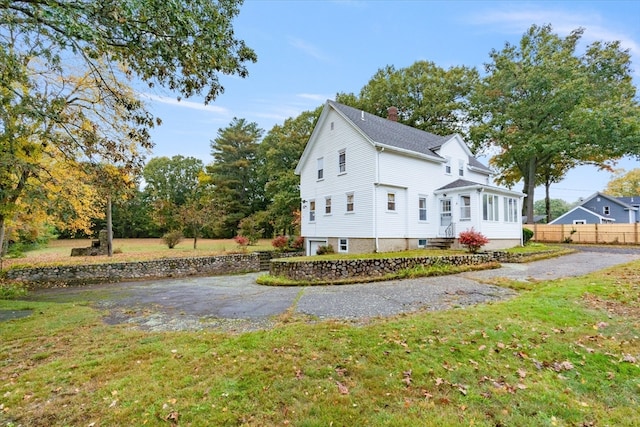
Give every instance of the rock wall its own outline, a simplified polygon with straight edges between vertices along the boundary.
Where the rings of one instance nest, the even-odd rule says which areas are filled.
[[[233,274],[260,271],[260,261],[257,253],[237,254],[209,257],[176,258],[148,261],[96,264],[10,269],[6,273],[6,277],[11,280],[17,280],[29,283],[33,287],[45,287],[75,285],[94,283],[157,278]]]
[[[292,280],[311,281],[331,281],[357,277],[379,277],[389,274],[393,274],[405,269],[409,269],[420,265],[429,266],[436,264],[455,265],[477,265],[492,262],[523,262],[529,254],[516,254],[500,251],[492,252],[477,254],[443,256],[405,257],[374,259],[352,259],[318,260],[309,259],[299,260],[272,260],[270,274],[274,276],[281,276]]]

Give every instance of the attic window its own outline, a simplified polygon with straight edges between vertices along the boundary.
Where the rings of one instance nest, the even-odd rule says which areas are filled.
[[[606,215],[610,215],[610,206],[603,206],[603,214]]]
[[[458,165],[459,176],[464,176],[464,162],[463,160],[459,160]]]
[[[330,130],[332,130],[333,132],[334,128],[334,123],[333,120],[330,124]]]
[[[450,175],[451,173],[451,157],[447,156],[446,158],[445,169],[445,174]]]

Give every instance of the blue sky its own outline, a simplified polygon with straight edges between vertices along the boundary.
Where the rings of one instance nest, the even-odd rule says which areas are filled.
[[[206,107],[198,97],[176,102],[176,95],[162,89],[144,90],[152,113],[162,118],[164,124],[151,132],[156,146],[150,157],[180,155],[200,158],[207,164],[211,162],[210,141],[216,137],[218,129],[226,127],[235,116],[256,123],[267,132],[275,125],[306,110],[312,110],[340,92],[359,92],[378,69],[390,64],[401,69],[419,60],[432,61],[442,68],[461,65],[483,68],[492,49],[501,50],[506,42],[516,43],[531,24],[551,24],[556,32],[564,36],[577,27],[585,27],[584,42],[621,40],[623,48],[631,50],[636,87],[640,87],[640,1],[539,1],[535,2],[479,1],[373,1],[347,0],[325,1],[267,1],[246,0],[234,24],[235,34],[257,52],[259,62],[248,65],[250,75],[244,79],[233,76],[221,77],[226,92]],[[611,173],[587,166],[571,171],[564,180],[552,187],[551,197],[573,202],[603,189],[611,178]],[[640,167],[639,160],[625,159],[617,166],[628,170]],[[544,196],[543,188],[536,189],[536,200]]]

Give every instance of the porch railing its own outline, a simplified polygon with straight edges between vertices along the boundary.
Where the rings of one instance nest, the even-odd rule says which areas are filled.
[[[456,237],[455,236],[455,223],[451,222],[453,223],[449,224],[444,233],[445,237],[450,238]]]

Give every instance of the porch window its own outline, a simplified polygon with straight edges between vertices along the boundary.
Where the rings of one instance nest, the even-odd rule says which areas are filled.
[[[390,211],[395,211],[396,209],[396,204],[395,193],[387,193],[387,210]]]
[[[346,206],[346,211],[349,212],[353,212],[354,210],[354,194],[352,193],[347,193],[346,196],[347,201]]]
[[[310,200],[309,205],[309,220],[310,222],[314,222],[316,218],[316,205],[315,200]]]
[[[418,202],[419,208],[419,221],[426,221],[427,219],[427,201],[426,197],[419,197],[419,204]]]
[[[468,195],[463,195],[461,196],[460,197],[460,220],[463,221],[469,221],[471,218],[471,205],[470,196]]]
[[[483,194],[483,220],[488,221],[499,221],[498,199],[498,195]]]
[[[504,218],[505,222],[519,222],[518,207],[518,199],[505,197],[504,200]]]
[[[339,151],[338,155],[338,159],[339,173],[346,173],[346,151],[347,150],[343,149]]]

